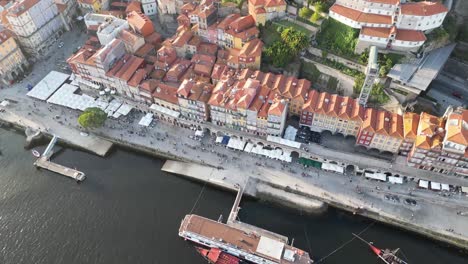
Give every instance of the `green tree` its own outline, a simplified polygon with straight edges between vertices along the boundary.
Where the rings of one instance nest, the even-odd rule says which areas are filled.
[[[291,27],[288,27],[281,32],[281,38],[285,43],[291,49],[293,53],[296,53],[308,46],[308,38],[306,34]]]
[[[359,94],[361,90],[364,83],[365,77],[365,75],[363,74],[359,74],[355,79],[355,83],[353,87],[353,90],[355,94]]]
[[[313,12],[312,10],[306,7],[302,7],[299,11],[298,13],[299,17],[306,19],[308,19],[312,16]]]
[[[325,8],[324,4],[320,1],[319,1],[314,4],[315,12],[315,13],[319,13],[319,14],[323,12],[325,9]]]
[[[272,61],[273,65],[276,67],[283,67],[292,60],[293,56],[294,57],[289,47],[286,43],[279,41],[275,41],[271,46],[266,48],[265,51],[265,55],[269,57]]]
[[[322,16],[318,13],[320,12],[314,12],[312,16],[310,18],[310,22],[314,23],[318,21],[321,17]]]
[[[78,117],[78,122],[82,127],[87,128],[97,128],[102,126],[106,120],[107,118],[107,114],[101,109],[96,107],[86,108],[85,111]]]

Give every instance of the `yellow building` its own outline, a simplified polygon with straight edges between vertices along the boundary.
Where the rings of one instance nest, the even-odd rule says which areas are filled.
[[[5,84],[10,84],[21,75],[23,74],[27,67],[28,63],[24,55],[15,40],[12,33],[9,30],[3,29],[0,32],[0,77],[1,81]]]
[[[102,9],[101,0],[78,0],[78,3],[81,10],[86,12],[87,11],[91,12],[96,13],[100,12]]]
[[[252,15],[255,20],[257,25],[261,24],[265,24],[265,22],[276,18],[284,17],[286,14],[287,5],[285,0],[249,0],[248,7],[249,14]]]

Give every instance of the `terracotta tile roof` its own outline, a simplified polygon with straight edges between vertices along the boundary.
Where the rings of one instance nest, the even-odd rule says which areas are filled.
[[[361,12],[354,9],[348,8],[347,7],[336,4],[334,4],[330,9],[330,11],[334,12],[340,15],[348,18],[354,21],[360,22],[363,23],[386,24],[392,24],[392,17],[390,16],[380,15]]]
[[[268,115],[281,116],[282,116],[285,111],[286,111],[287,107],[286,108],[287,104],[286,101],[281,99],[275,99],[271,105],[268,111]]]
[[[149,54],[153,52],[153,55],[155,50],[153,45],[149,44],[144,44],[143,46],[138,49],[135,53],[135,55],[139,57],[144,58],[149,55]]]
[[[257,38],[250,41],[245,44],[244,45],[240,51],[239,56],[244,57],[256,57],[261,55],[263,46],[263,42],[259,39]]]
[[[414,41],[418,42],[427,40],[423,32],[421,31],[414,30],[410,30],[396,29],[396,27],[388,28],[365,27],[362,27],[360,34],[363,35],[375,37],[385,38],[389,38],[392,32],[396,33],[395,34],[395,38],[396,40],[407,41]]]
[[[454,112],[449,115],[447,121],[446,128],[447,134],[446,139],[452,142],[463,145],[468,148],[468,110],[461,110],[461,113]]]
[[[194,36],[189,40],[188,45],[197,47],[198,49],[198,46],[202,43],[202,39],[198,36]]]
[[[193,34],[191,31],[187,30],[183,30],[183,31],[179,33],[172,43],[173,46],[178,47],[182,47],[188,43],[191,38],[192,38]]]
[[[218,29],[226,30],[230,25],[231,23],[240,17],[240,14],[236,13],[232,14],[231,14],[225,17],[217,26]]]
[[[398,40],[405,41],[415,41],[419,42],[422,41],[426,41],[426,37],[424,33],[421,31],[411,30],[407,30],[399,29],[398,28],[397,33],[395,38]]]
[[[156,87],[159,83],[159,81],[154,79],[150,79],[142,81],[140,85],[139,86],[139,90],[147,92],[151,94],[155,91]]]
[[[172,65],[172,66],[168,71],[165,76],[164,79],[168,81],[176,82],[180,81],[182,76],[190,66],[191,64],[192,63],[188,60],[180,60]]]
[[[138,87],[138,86],[143,79],[147,76],[147,73],[145,69],[138,69],[134,74],[130,80],[128,81],[128,85],[134,87]]]
[[[445,122],[443,118],[437,117],[424,112],[421,112],[420,118],[418,126],[417,135],[415,143],[414,142],[415,147],[429,150],[430,149],[440,149],[442,145],[442,141],[445,134]]]
[[[199,45],[198,49],[198,53],[203,54],[211,55],[215,56],[217,55],[218,47],[217,45],[212,43],[203,42]]]
[[[198,14],[200,18],[204,18],[204,19],[215,13],[217,10],[215,6],[214,5],[211,5],[207,6],[203,6]]]
[[[302,111],[314,113],[324,114],[350,120],[363,121],[365,116],[365,108],[359,105],[358,101],[352,98],[348,97],[344,97],[330,94],[325,92],[321,93],[315,90],[311,90],[308,94],[307,99],[303,106]]]
[[[133,75],[137,70],[139,68],[143,65],[144,61],[143,59],[132,55],[130,55],[128,59],[124,59],[124,63],[121,69],[115,73],[115,77],[128,82]]]
[[[286,5],[286,2],[283,0],[249,0],[249,3],[255,6],[260,6],[260,5],[269,7],[280,6]]]
[[[418,114],[410,112],[406,112],[403,117],[404,123],[404,135],[405,139],[415,139],[417,135],[418,126],[420,117]]]
[[[138,12],[142,12],[141,5],[142,4],[138,1],[131,1],[127,6],[125,12],[126,10],[126,14],[127,13],[134,11]]]
[[[152,22],[147,16],[140,12],[132,11],[131,12],[127,14],[127,20],[130,26],[136,31],[141,34],[145,37],[151,35],[154,31],[154,27]]]
[[[362,27],[361,31],[360,32],[361,35],[371,36],[374,37],[387,38],[390,36],[391,28],[372,27]]]
[[[232,31],[236,33],[244,31],[252,27],[256,27],[255,21],[252,15],[248,15],[248,16],[239,17],[230,23],[229,27]]]
[[[214,80],[220,80],[223,73],[226,70],[227,66],[223,64],[215,64],[212,71],[211,78]]]
[[[21,15],[25,12],[26,12],[32,7],[38,3],[39,3],[40,0],[22,0],[24,1],[19,1],[15,3],[10,7],[7,10],[7,16],[14,16],[16,17]]]
[[[361,127],[361,131],[369,131],[378,134],[393,137],[399,138],[403,139],[403,119],[401,115],[396,114],[381,110],[374,109],[369,107],[366,111],[365,117]]]
[[[442,13],[444,13],[448,12],[448,9],[442,4],[438,2],[434,2],[425,1],[421,2],[407,3],[401,5],[401,12],[403,15],[424,16],[430,16]]]
[[[157,32],[153,32],[153,33],[146,37],[145,38],[145,42],[149,44],[156,45],[160,44],[162,40],[162,35]]]
[[[153,97],[170,103],[176,105],[178,105],[177,91],[177,88],[163,83],[158,82],[155,86],[154,92],[152,93]]]

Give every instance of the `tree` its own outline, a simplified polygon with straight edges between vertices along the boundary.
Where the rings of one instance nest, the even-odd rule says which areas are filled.
[[[304,19],[308,19],[312,16],[313,12],[312,10],[306,7],[302,7],[299,11],[298,15],[300,15],[298,16]]]
[[[90,107],[92,108],[88,108],[78,117],[78,122],[82,127],[87,128],[97,128],[102,126],[107,118],[107,114],[101,109],[96,107]]]
[[[281,32],[281,38],[285,43],[288,47],[289,46],[293,53],[296,53],[308,46],[308,38],[306,34],[291,27],[288,27]]]
[[[315,13],[319,13],[319,14],[323,12],[325,9],[325,8],[324,4],[320,1],[316,2],[314,5]]]
[[[269,47],[265,49],[265,53],[271,60],[272,58],[272,62],[275,67],[284,67],[293,58],[293,54],[292,54],[290,49],[286,43],[280,41],[276,41]]]
[[[353,87],[353,90],[355,94],[359,94],[361,90],[364,83],[365,77],[365,75],[363,74],[359,74],[355,79],[355,83]]]
[[[318,12],[314,12],[312,16],[310,18],[310,22],[313,22],[314,23],[318,21],[321,17],[320,13]]]

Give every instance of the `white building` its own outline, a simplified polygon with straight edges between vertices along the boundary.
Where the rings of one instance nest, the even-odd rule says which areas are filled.
[[[157,5],[156,0],[143,0],[141,1],[143,9],[145,15],[149,16],[151,15],[155,15],[157,12]]]
[[[120,19],[114,16],[110,15],[97,14],[89,13],[84,16],[85,23],[88,29],[93,26],[98,26],[97,32],[97,36],[101,44],[102,45],[106,45],[119,35],[122,30],[130,28],[126,20]]]
[[[416,51],[423,45],[426,39],[424,33],[442,25],[444,19],[448,11],[446,7],[442,4],[437,2],[426,2],[404,3],[407,1],[395,0],[337,0],[330,10],[330,17],[334,18],[342,23],[354,28],[361,29],[359,37],[359,41],[356,47],[356,52],[360,53],[366,48],[373,45],[381,49],[387,49],[401,51]]]
[[[157,0],[157,3],[160,15],[161,14],[167,14],[171,15],[176,14],[177,11],[176,6],[176,1],[172,0]]]
[[[18,40],[24,51],[32,56],[37,57],[41,55],[45,50],[49,46],[57,39],[64,26],[64,22],[59,14],[58,6],[56,4],[54,0],[25,0],[14,3],[15,4],[8,8],[6,15],[7,20],[11,26],[11,30],[18,36]]]

